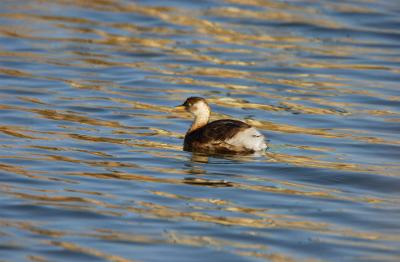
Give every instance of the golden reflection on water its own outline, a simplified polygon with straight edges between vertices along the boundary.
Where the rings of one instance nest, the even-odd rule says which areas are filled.
[[[386,144],[399,144],[399,141],[387,141],[381,138],[360,136],[353,135],[351,130],[347,133],[332,132],[322,129],[312,129],[263,121],[253,120],[247,120],[251,125],[264,130],[275,131],[287,133],[298,133],[321,136],[328,138],[348,138],[369,143]],[[267,154],[270,160],[284,162],[291,164],[310,167],[315,167],[328,168],[351,171],[366,171],[381,172],[381,174],[386,174],[385,168],[377,166],[365,166],[348,163],[323,161],[309,157],[290,155],[283,155],[272,152]],[[136,127],[126,127],[115,121],[105,121],[69,113],[52,110],[30,109],[30,108],[3,106],[3,109],[12,109],[22,111],[35,113],[44,118],[54,120],[61,120],[80,123],[86,125],[126,129],[136,129]],[[124,144],[136,147],[141,147],[180,150],[182,146],[145,140],[135,139],[120,139],[108,137],[99,137],[70,133],[55,134],[75,139],[96,142],[102,142]],[[245,103],[236,100],[218,99],[219,100],[209,99],[210,101],[220,105],[228,107],[253,108],[264,110],[271,110],[271,106],[259,104]],[[182,134],[171,132],[157,128],[150,127],[146,129],[151,132],[135,132],[123,130],[121,131],[116,130],[114,133],[121,133],[142,136],[155,135],[160,136],[182,138]],[[174,113],[171,108],[136,102],[130,102],[129,100],[117,99],[116,101],[121,104],[127,104],[136,109],[142,109],[161,112],[170,112]],[[30,139],[44,139],[25,134],[23,132],[36,132],[31,130],[25,130],[21,127],[16,126],[12,127],[0,127],[0,132],[14,137]],[[222,115],[217,115],[220,117],[227,117]],[[319,113],[323,114],[323,109]],[[381,115],[377,113],[374,115]]]
[[[48,241],[47,243],[50,245],[60,247],[67,250],[79,253],[81,253],[101,258],[109,261],[116,262],[130,262],[135,260],[128,259],[115,255],[108,254],[105,252],[92,248],[81,246],[70,242],[60,241]]]
[[[353,222],[365,214],[374,218],[375,213],[395,208],[400,203],[394,195],[374,192],[374,185],[359,190],[329,182],[353,176],[363,180],[371,176],[388,182],[400,174],[399,166],[392,158],[376,162],[358,159],[358,154],[369,155],[364,151],[353,151],[352,144],[381,149],[381,153],[400,145],[398,137],[391,134],[400,120],[400,112],[391,104],[400,101],[395,84],[389,80],[399,73],[395,48],[377,48],[378,40],[334,35],[344,29],[352,32],[398,34],[396,29],[369,29],[325,13],[314,5],[260,0],[226,0],[221,5],[195,9],[183,6],[168,6],[161,2],[156,6],[113,0],[78,1],[74,0],[31,1],[0,14],[7,25],[0,28],[0,37],[27,45],[14,49],[1,42],[0,56],[6,61],[0,65],[0,77],[13,80],[0,86],[0,136],[0,171],[6,174],[0,188],[1,195],[15,203],[14,209],[49,208],[58,212],[78,211],[105,219],[103,226],[85,227],[85,230],[58,229],[49,220],[25,217],[0,218],[0,236],[11,239],[17,235],[30,243],[111,261],[136,261],[135,256],[127,257],[91,245],[90,241],[100,241],[104,244],[127,243],[135,249],[137,244],[176,246],[211,249],[254,259],[273,261],[296,261],[303,258],[295,252],[285,252],[293,242],[282,243],[285,249],[279,248],[282,231],[290,232],[322,245],[385,251],[390,255],[366,255],[364,259],[391,260],[394,242],[400,241],[395,232],[387,232],[377,226],[368,229]],[[190,114],[174,112],[173,107],[193,94],[205,96],[215,110],[211,119],[239,117],[271,137],[271,148],[264,155],[256,157],[206,156],[182,152],[182,139],[191,119]],[[324,3],[323,8],[342,14],[377,15],[378,11],[364,3]],[[223,236],[232,229],[248,237],[255,236],[265,239],[277,238],[276,244],[267,241],[249,242]],[[133,22],[105,17],[70,15],[68,10],[88,11],[104,15],[132,16]],[[137,217],[158,227],[166,227],[160,235],[139,233],[145,222],[135,222]],[[173,222],[184,223],[188,227],[211,227],[222,235],[170,227]],[[304,26],[333,33],[331,38],[303,34]],[[318,171],[330,173],[326,180],[314,182],[300,178]],[[134,217],[125,225],[127,232],[109,227],[107,222]],[[299,179],[289,176],[275,177],[273,168],[279,165],[283,176],[287,170],[295,170]],[[339,125],[358,117],[375,126]],[[33,261],[51,261],[46,256],[27,252],[26,259]],[[275,201],[283,205],[282,209],[256,202],[261,194],[266,202]],[[330,217],[330,212],[352,217],[347,224],[346,218],[335,220]],[[8,246],[16,249],[25,247],[24,241],[11,241]],[[282,25],[298,27],[299,32],[288,33]],[[389,76],[386,82],[364,76]],[[67,10],[65,15],[52,12],[54,7]],[[135,22],[139,15],[153,22]],[[130,189],[116,189],[121,181]],[[329,119],[321,125],[315,123],[324,118]],[[386,130],[374,129],[387,123]],[[236,165],[236,172],[229,171],[230,165]],[[247,202],[241,195],[255,200]],[[40,236],[39,242],[29,235]]]

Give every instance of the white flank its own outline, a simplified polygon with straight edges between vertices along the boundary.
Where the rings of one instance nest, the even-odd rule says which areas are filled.
[[[240,132],[230,139],[226,140],[225,142],[234,146],[245,148],[251,150],[257,151],[261,151],[266,150],[267,146],[265,142],[265,138],[258,130],[253,127],[251,127]]]

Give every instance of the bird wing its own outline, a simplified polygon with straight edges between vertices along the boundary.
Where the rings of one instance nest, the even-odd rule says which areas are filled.
[[[239,132],[243,130],[252,127],[247,124],[243,122],[235,120],[225,119],[214,121],[208,124],[203,128],[201,137],[205,139],[203,142],[209,142],[216,143],[223,142],[233,137]]]
[[[239,148],[226,142],[233,137],[241,131],[252,127],[245,123],[240,121],[227,119],[223,119],[208,123],[207,125],[200,128],[186,135],[184,145],[184,150],[192,151],[194,149],[198,151],[225,153],[230,153],[240,151],[244,148]]]

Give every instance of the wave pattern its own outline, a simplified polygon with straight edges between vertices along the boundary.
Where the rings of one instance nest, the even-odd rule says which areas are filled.
[[[166,256],[176,261],[222,260],[239,261],[247,259],[258,261],[339,260],[398,261],[399,255],[400,121],[400,22],[398,1],[302,1],[236,0],[214,1],[157,1],[97,0],[87,1],[65,0],[5,1],[0,7],[0,128],[0,259],[37,261],[102,259],[108,261],[164,261]],[[190,115],[174,112],[173,107],[193,95],[206,97],[213,108],[213,119],[225,117],[242,119],[256,127],[268,137],[271,147],[265,155],[253,157],[211,157],[182,151],[182,139],[190,121]]]

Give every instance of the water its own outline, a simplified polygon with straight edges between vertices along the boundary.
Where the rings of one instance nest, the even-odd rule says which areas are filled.
[[[400,134],[400,6],[397,1],[240,1],[150,1],[99,0],[85,1],[62,0],[2,1],[0,7],[0,261],[208,261],[398,261],[400,257]],[[182,151],[183,136],[191,121],[190,116],[173,111],[173,107],[193,95],[206,97],[213,108],[213,119],[227,117],[241,119],[255,126],[269,138],[270,150],[263,156],[211,157]]]

